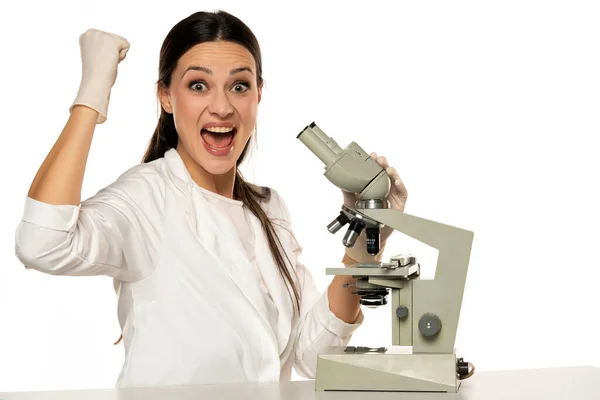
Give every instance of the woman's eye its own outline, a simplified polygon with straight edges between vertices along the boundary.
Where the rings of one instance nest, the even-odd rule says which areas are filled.
[[[238,83],[234,85],[233,90],[236,92],[244,92],[249,89],[249,85],[245,83]]]
[[[202,91],[206,89],[206,86],[204,82],[196,81],[195,81],[190,84],[190,88],[193,90],[198,91]]]

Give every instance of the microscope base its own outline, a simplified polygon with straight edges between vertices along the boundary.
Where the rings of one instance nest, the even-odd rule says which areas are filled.
[[[384,353],[354,353],[350,354],[345,352],[346,347],[335,347],[328,352],[318,356],[315,389],[319,391],[396,391],[419,392],[441,392],[456,393],[460,386],[457,371],[457,359],[455,354],[417,354],[407,353],[404,346],[392,346]]]

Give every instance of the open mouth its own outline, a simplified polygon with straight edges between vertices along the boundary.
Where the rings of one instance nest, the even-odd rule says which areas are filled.
[[[234,144],[234,139],[237,132],[237,128],[214,127],[201,130],[201,135],[205,147],[208,152],[214,155],[220,156],[229,154],[233,148]]]

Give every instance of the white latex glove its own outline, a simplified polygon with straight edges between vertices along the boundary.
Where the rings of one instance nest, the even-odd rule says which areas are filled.
[[[375,153],[370,153],[371,157],[387,172],[391,180],[391,188],[387,198],[390,204],[390,208],[404,212],[408,194],[406,189],[396,170],[389,165],[385,157],[379,156]],[[386,242],[393,232],[392,228],[385,226],[380,230],[380,251],[377,255],[373,256],[367,252],[366,241],[366,232],[363,230],[357,239],[353,247],[345,249],[347,256],[360,263],[375,262],[381,261],[384,248]],[[342,191],[344,200],[345,207],[353,207],[359,197],[359,193],[353,193]]]
[[[93,109],[99,113],[97,123],[101,124],[106,122],[111,91],[117,76],[117,66],[126,56],[130,44],[124,37],[94,29],[90,29],[79,36],[82,65],[82,76],[77,96],[69,109],[70,113],[75,105],[84,105]]]

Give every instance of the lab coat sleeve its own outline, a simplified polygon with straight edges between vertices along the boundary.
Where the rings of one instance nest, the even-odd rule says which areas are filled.
[[[317,356],[325,352],[333,346],[347,346],[354,332],[363,323],[364,317],[361,309],[357,320],[352,323],[348,323],[340,319],[330,310],[327,290],[321,293],[317,288],[310,272],[301,261],[296,261],[297,272],[302,284],[302,305],[295,350],[295,361],[294,366],[299,375],[313,380],[316,376]],[[296,260],[302,250],[297,249],[296,254]]]
[[[144,173],[148,167],[140,167],[129,170],[113,183],[78,205],[56,205],[44,203],[26,196],[23,214],[15,234],[15,254],[26,268],[53,275],[86,276],[105,275],[124,281],[135,281],[148,274],[154,266],[160,239],[160,229],[157,221],[152,219],[150,210],[155,209],[160,203],[160,195],[150,183],[149,174]]]

